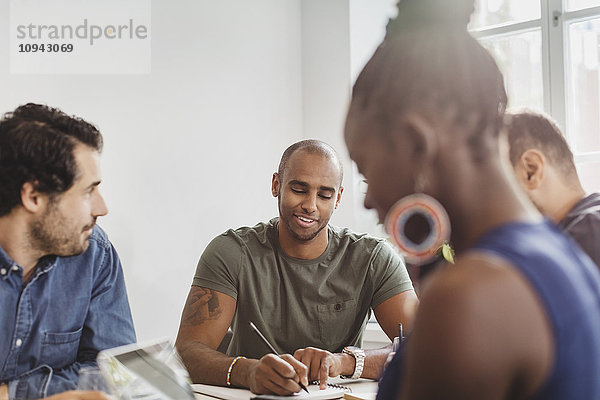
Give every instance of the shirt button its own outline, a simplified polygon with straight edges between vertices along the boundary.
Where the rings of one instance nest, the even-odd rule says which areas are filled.
[[[18,271],[19,267],[17,265],[13,265],[11,269],[13,270],[11,271]]]
[[[22,345],[22,341],[21,339],[17,339],[15,343],[16,347],[20,347]]]
[[[7,274],[7,270],[5,268],[1,268],[3,269],[0,269],[0,273],[1,275],[5,275]]]
[[[337,303],[339,304],[335,304],[334,308],[336,311],[340,311],[342,307],[341,304]]]

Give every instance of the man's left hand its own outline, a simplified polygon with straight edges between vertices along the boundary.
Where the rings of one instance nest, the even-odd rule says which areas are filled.
[[[309,381],[315,380],[319,380],[320,384],[320,389],[325,389],[328,377],[336,377],[348,371],[353,371],[354,358],[346,354],[335,354],[328,351],[312,347],[308,347],[303,349],[297,349],[293,356],[307,366],[308,370]]]

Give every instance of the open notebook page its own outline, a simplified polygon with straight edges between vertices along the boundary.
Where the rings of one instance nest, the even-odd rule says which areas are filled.
[[[297,399],[326,400],[342,398],[346,392],[351,389],[337,386],[328,386],[325,390],[320,390],[318,385],[311,385],[307,386],[309,393],[302,391],[290,396],[264,395],[257,395],[245,389],[231,388],[227,387],[199,384],[193,384],[192,388],[195,392],[225,400],[249,400],[254,398],[266,400]]]

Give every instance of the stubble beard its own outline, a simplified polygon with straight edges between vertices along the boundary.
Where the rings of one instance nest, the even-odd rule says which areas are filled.
[[[320,232],[325,228],[325,225],[319,226],[316,231],[313,232],[303,236],[296,232],[291,225],[290,221],[286,218],[284,218],[284,222],[287,226],[288,230],[295,239],[306,242],[310,241],[317,237]]]
[[[31,223],[29,230],[29,240],[31,247],[45,255],[54,255],[64,257],[82,254],[89,246],[89,238],[81,242],[81,231],[77,232],[65,222],[69,221],[59,212],[57,207],[51,203],[47,210],[41,218]]]
[[[301,235],[295,231],[289,218],[282,213],[280,200],[278,197],[278,207],[279,211],[280,221],[283,221],[286,226],[288,231],[292,236],[294,238],[299,241],[306,242],[310,241],[317,237],[320,232],[325,228],[327,224],[322,225],[317,227],[316,231],[309,233],[305,235]],[[295,218],[292,214],[290,218]]]

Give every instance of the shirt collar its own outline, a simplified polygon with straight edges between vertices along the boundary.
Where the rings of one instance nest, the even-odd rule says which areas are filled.
[[[0,279],[6,280],[10,275],[10,274],[18,271],[22,271],[22,267],[18,265],[15,261],[10,258],[4,249],[0,245]],[[45,256],[40,259],[35,267],[34,277],[47,272],[54,268],[56,264],[57,258],[56,256]]]
[[[20,268],[8,255],[0,245],[0,279],[6,280],[12,272],[19,270]]]

